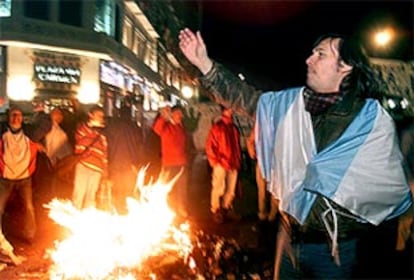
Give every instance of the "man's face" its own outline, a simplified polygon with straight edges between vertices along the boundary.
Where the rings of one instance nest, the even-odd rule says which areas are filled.
[[[222,115],[230,118],[231,116],[232,118],[233,110],[230,108],[225,108],[224,110],[223,108]]]
[[[59,109],[55,109],[51,111],[50,116],[52,120],[58,124],[60,124],[63,120],[63,114]]]
[[[99,111],[96,111],[89,113],[89,126],[94,127],[104,127],[105,125],[104,112],[97,110]]]
[[[11,128],[15,130],[16,129],[20,129],[22,126],[23,119],[23,115],[21,111],[17,109],[13,109],[9,114],[8,123]]]
[[[171,112],[171,116],[172,120],[176,123],[181,123],[183,116],[183,114],[181,110],[180,109],[176,109]]]
[[[350,72],[352,68],[344,63],[340,64],[340,60],[338,50],[339,42],[339,38],[331,39],[333,38],[327,38],[319,43],[312,51],[312,54],[306,59],[307,69],[307,85],[316,92],[321,93],[325,93],[338,92],[339,90],[342,79]]]

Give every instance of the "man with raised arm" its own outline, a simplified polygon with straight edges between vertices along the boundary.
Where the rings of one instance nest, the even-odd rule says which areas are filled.
[[[179,35],[179,45],[186,58],[202,72],[201,81],[213,100],[238,112],[243,112],[251,115],[255,112],[257,130],[255,141],[259,167],[268,184],[268,190],[278,199],[282,220],[278,236],[274,279],[289,279],[302,278],[347,279],[353,276],[356,260],[357,242],[363,231],[385,225],[384,229],[398,219],[406,221],[398,230],[409,231],[413,221],[412,196],[404,171],[393,120],[376,99],[379,93],[376,81],[363,50],[356,41],[337,34],[323,35],[316,40],[310,55],[306,60],[307,70],[306,85],[274,92],[261,93],[239,79],[218,63],[209,58],[206,46],[199,31],[195,33],[185,28]]]

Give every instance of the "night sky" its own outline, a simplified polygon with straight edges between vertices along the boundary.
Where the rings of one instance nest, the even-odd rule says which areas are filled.
[[[270,1],[212,0],[202,2],[202,19],[200,29],[207,45],[210,57],[224,64],[233,71],[242,72],[249,82],[262,89],[277,89],[288,86],[295,86],[302,85],[305,79],[305,60],[310,53],[312,44],[319,35],[330,32],[356,36],[362,39],[363,44],[370,56],[375,57],[409,60],[414,59],[413,52],[414,1],[399,0],[381,1],[327,1],[323,0],[301,1],[297,0],[289,1]],[[373,49],[372,44],[372,33],[379,28],[391,25],[398,33],[394,44],[383,50]]]

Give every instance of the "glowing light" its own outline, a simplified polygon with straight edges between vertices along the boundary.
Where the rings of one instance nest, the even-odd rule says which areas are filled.
[[[8,82],[8,86],[7,89],[9,98],[13,100],[24,101],[29,101],[33,99],[34,95],[34,86],[31,81],[31,77],[27,76],[12,76]]]
[[[379,46],[383,47],[388,45],[393,38],[394,34],[393,30],[389,28],[382,31],[376,33],[374,39],[376,44]]]
[[[192,250],[192,246],[189,236],[190,227],[186,222],[178,227],[172,226],[175,214],[169,207],[167,201],[167,196],[172,186],[180,174],[169,182],[165,183],[165,174],[161,174],[156,182],[144,185],[145,169],[141,169],[137,177],[137,188],[139,188],[140,200],[131,197],[127,198],[128,215],[121,215],[92,208],[80,210],[75,208],[71,202],[54,199],[46,207],[50,208],[49,217],[70,231],[67,238],[55,244],[55,249],[49,252],[54,263],[49,271],[50,279],[136,279],[131,275],[131,271],[146,269],[142,265],[149,257],[161,255],[166,252],[173,252],[174,256],[182,258],[190,265],[190,258],[188,257]]]
[[[400,105],[402,109],[407,109],[409,107],[410,103],[406,98],[404,98],[400,101]]]
[[[183,86],[181,90],[183,97],[188,99],[192,97],[193,95],[193,89],[191,87],[187,86]]]
[[[393,99],[388,99],[387,103],[388,101],[388,106],[391,110],[392,109],[396,108],[397,105]]]
[[[99,87],[98,83],[87,81],[83,82],[82,83],[78,93],[78,99],[81,103],[88,104],[98,103],[99,99]]]

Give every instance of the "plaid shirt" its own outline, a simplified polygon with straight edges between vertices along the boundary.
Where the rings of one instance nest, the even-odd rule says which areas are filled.
[[[304,93],[304,95],[306,110],[312,114],[312,115],[316,115],[324,112],[333,105],[337,102],[341,101],[343,97],[343,93],[339,92],[329,93],[317,93],[308,88],[305,88]]]

